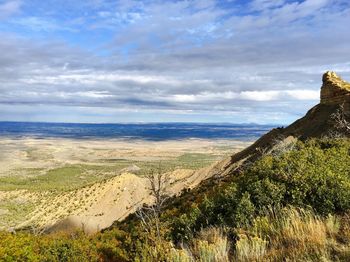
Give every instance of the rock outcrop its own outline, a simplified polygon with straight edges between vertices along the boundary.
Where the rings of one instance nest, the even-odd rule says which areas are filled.
[[[304,117],[296,121],[286,128],[277,128],[272,130],[257,140],[254,144],[242,151],[236,154],[231,156],[231,160],[227,166],[226,165],[220,174],[230,174],[246,163],[252,162],[258,158],[263,154],[273,150],[281,143],[289,143],[296,139],[304,140],[310,138],[315,138],[328,137],[338,135],[350,137],[350,83],[346,82],[339,77],[336,73],[328,71],[322,76],[323,84],[321,88],[321,100],[319,104],[310,109]]]
[[[350,111],[350,83],[348,83],[343,80],[334,72],[328,71],[323,76],[323,84],[321,88],[321,104],[330,105],[339,105],[344,104],[344,106],[346,111]]]

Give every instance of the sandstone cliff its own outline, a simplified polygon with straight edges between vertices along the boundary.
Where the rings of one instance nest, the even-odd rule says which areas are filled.
[[[310,109],[304,117],[296,121],[286,128],[277,128],[272,130],[258,140],[251,146],[240,152],[232,156],[230,162],[221,170],[222,174],[228,174],[240,167],[244,163],[253,161],[261,156],[262,154],[272,150],[277,147],[282,143],[287,144],[296,139],[304,140],[308,138],[314,138],[338,136],[345,136],[350,137],[350,83],[346,82],[339,77],[336,73],[328,71],[324,74],[322,79],[323,83],[321,90],[321,100],[319,104]]]
[[[330,105],[339,105],[344,104],[344,105],[346,111],[350,111],[350,83],[348,83],[341,79],[336,73],[328,71],[323,76],[323,84],[321,90],[321,104]]]

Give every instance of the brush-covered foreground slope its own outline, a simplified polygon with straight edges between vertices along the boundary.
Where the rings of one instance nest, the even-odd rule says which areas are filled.
[[[296,143],[287,149],[267,154],[241,172],[209,187],[205,187],[203,191],[191,191],[178,198],[173,199],[157,221],[151,219],[146,227],[135,215],[109,229],[93,235],[87,235],[79,233],[40,235],[20,232],[16,234],[0,233],[0,258],[4,261],[218,261],[350,261],[350,168],[348,164],[350,160],[350,140],[345,138],[314,139]]]

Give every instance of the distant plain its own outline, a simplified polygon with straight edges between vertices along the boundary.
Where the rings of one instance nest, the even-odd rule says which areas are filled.
[[[124,173],[133,173],[141,176],[155,169],[160,169],[165,172],[181,169],[195,170],[209,165],[231,154],[244,148],[251,143],[246,141],[209,139],[195,139],[152,141],[135,139],[131,140],[125,139],[80,139],[62,138],[0,137],[0,212],[1,228],[15,227],[26,220],[28,215],[45,199],[51,199],[57,195],[62,194],[101,182]]]

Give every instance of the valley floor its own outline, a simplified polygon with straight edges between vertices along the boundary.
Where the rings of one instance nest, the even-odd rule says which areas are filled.
[[[0,143],[0,229],[16,228],[21,225],[28,226],[32,223],[40,226],[51,225],[59,220],[71,215],[86,214],[93,216],[96,221],[97,212],[100,220],[108,219],[107,224],[118,216],[123,217],[123,213],[130,204],[126,198],[138,198],[143,199],[143,194],[136,195],[145,181],[141,176],[156,168],[166,172],[177,170],[174,180],[185,179],[193,174],[193,170],[208,166],[230,154],[241,150],[251,143],[231,140],[202,140],[198,139],[155,141],[133,140],[111,140],[62,139],[8,138],[2,137]],[[121,209],[114,209],[121,214],[103,217],[101,207],[110,208],[112,202]],[[176,185],[178,191],[184,184]],[[136,186],[139,190],[132,190]]]

